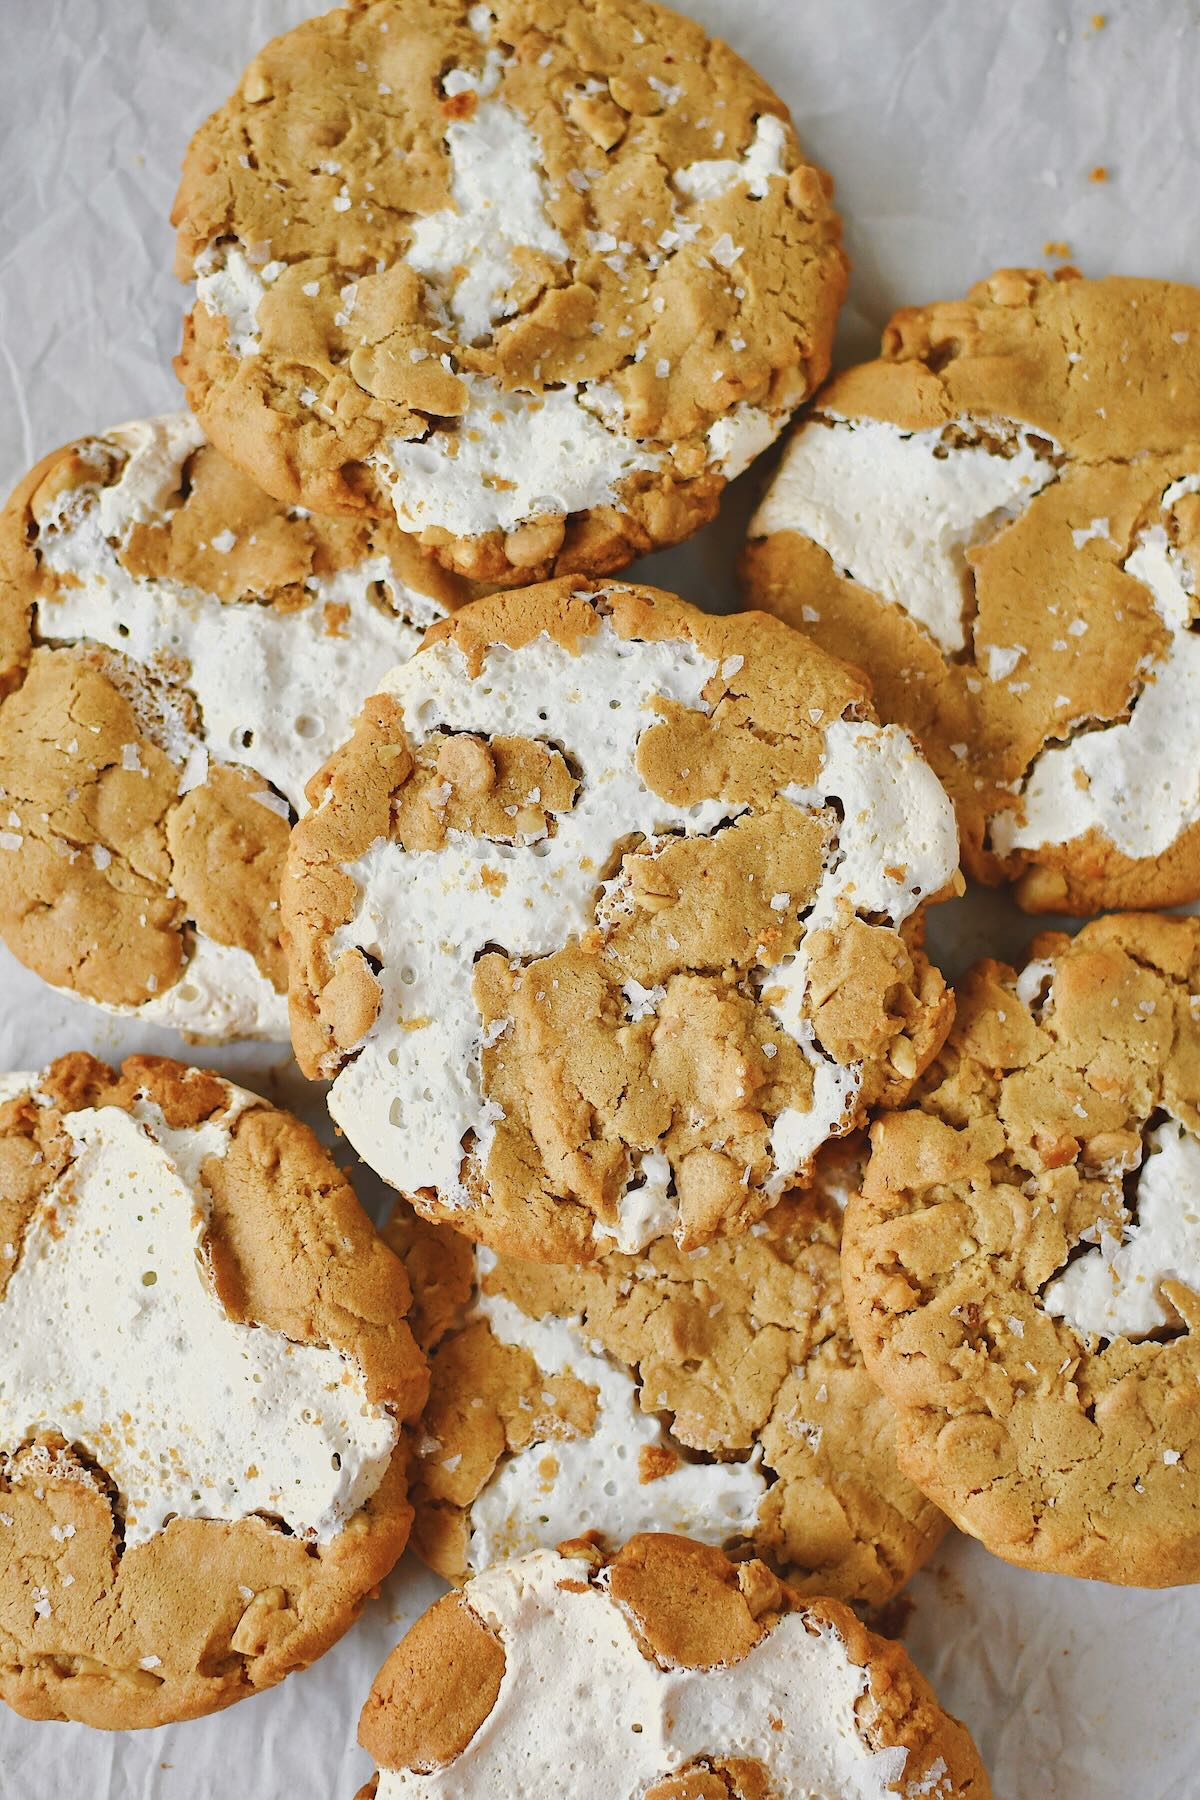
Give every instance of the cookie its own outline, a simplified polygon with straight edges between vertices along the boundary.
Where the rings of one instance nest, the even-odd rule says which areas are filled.
[[[1087,280],[1005,270],[973,288],[966,300],[900,311],[885,330],[882,356],[833,380],[790,442],[774,482],[751,524],[744,568],[748,596],[868,670],[880,714],[912,730],[957,803],[966,869],[988,883],[1010,878],[1025,909],[1075,912],[1174,905],[1200,896],[1200,585],[1200,289],[1145,279]]]
[[[303,784],[346,733],[359,700],[457,596],[458,588],[392,525],[321,520],[269,499],[207,443],[189,415],[177,414],[131,424],[56,452],[32,469],[0,516],[0,935],[18,958],[50,983],[106,1007],[207,1039],[287,1036],[286,971],[279,939],[278,889],[290,820],[304,806]]]
[[[178,274],[196,288],[177,371],[215,444],[273,494],[323,512],[395,518],[454,569],[484,582],[516,586],[556,573],[607,574],[644,552],[681,540],[714,516],[723,486],[768,445],[824,375],[847,273],[828,178],[804,159],[782,101],[727,47],[681,16],[641,0],[355,0],[274,40],[251,62],[236,93],[195,135],[175,205]]]
[[[676,1535],[638,1535],[611,1559],[583,1540],[494,1567],[430,1608],[385,1661],[362,1712],[358,1738],[380,1767],[358,1800],[536,1794],[543,1800],[599,1800],[636,1795],[648,1800],[768,1800],[769,1796],[852,1795],[858,1800],[988,1800],[991,1788],[966,1728],[946,1714],[901,1647],[871,1634],[838,1601],[805,1601],[755,1560],[735,1567],[718,1551]]]
[[[674,1232],[683,1249],[743,1230],[807,1175],[820,1144],[860,1125],[870,1104],[901,1100],[944,1036],[953,1001],[919,950],[920,907],[955,877],[956,843],[951,804],[903,730],[875,725],[858,678],[784,625],[760,615],[711,617],[652,589],[562,581],[474,602],[433,628],[415,659],[394,671],[364,709],[354,737],[309,786],[313,809],[293,833],[282,897],[289,952],[294,1049],[307,1075],[334,1078],[329,1110],[365,1161],[424,1213],[498,1249],[539,1261],[582,1261]]]
[[[932,1551],[946,1521],[896,1468],[892,1410],[867,1376],[845,1320],[838,1261],[845,1182],[858,1180],[858,1157],[835,1159],[825,1153],[810,1192],[784,1198],[751,1233],[685,1254],[667,1237],[639,1256],[612,1255],[589,1269],[551,1267],[473,1250],[466,1240],[401,1208],[384,1238],[405,1259],[414,1293],[436,1295],[412,1323],[431,1360],[431,1395],[414,1441],[414,1540],[423,1558],[456,1583],[510,1556],[553,1545],[585,1526],[615,1547],[639,1531],[678,1531],[742,1557],[757,1555],[801,1591],[882,1605]]]
[[[849,1201],[844,1230],[843,1273],[850,1321],[871,1373],[897,1408],[899,1466],[962,1527],[1009,1561],[1053,1572],[1150,1587],[1200,1579],[1200,920],[1131,915],[1095,921],[1074,938],[1043,935],[1020,973],[996,962],[978,964],[961,987],[955,1028],[914,1104],[876,1122],[863,1192]]]
[[[124,1729],[202,1715],[261,1690],[316,1659],[347,1627],[405,1547],[411,1521],[401,1424],[419,1412],[428,1390],[425,1363],[405,1320],[410,1295],[403,1266],[383,1245],[331,1157],[299,1121],[219,1078],[160,1058],[130,1058],[118,1073],[80,1053],[59,1059],[40,1076],[0,1077],[0,1698],[25,1716]]]

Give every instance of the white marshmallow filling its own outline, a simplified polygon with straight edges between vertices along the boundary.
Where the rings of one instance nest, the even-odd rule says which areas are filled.
[[[637,1374],[588,1338],[581,1318],[533,1318],[508,1298],[479,1293],[466,1322],[483,1318],[498,1342],[527,1350],[545,1377],[567,1373],[596,1392],[596,1418],[590,1434],[547,1434],[503,1458],[469,1510],[468,1567],[481,1571],[506,1557],[553,1546],[577,1533],[583,1520],[615,1547],[642,1531],[672,1531],[724,1546],[740,1545],[753,1535],[759,1504],[768,1487],[759,1446],[743,1459],[692,1461],[655,1413],[643,1410]],[[676,1464],[650,1482],[642,1479],[641,1456],[665,1452]],[[476,1252],[481,1275],[492,1265],[488,1252]]]
[[[1200,817],[1200,635],[1195,628],[1200,602],[1196,576],[1162,522],[1143,530],[1122,567],[1148,587],[1155,609],[1170,635],[1163,657],[1147,664],[1125,719],[1080,732],[1042,751],[1026,777],[1021,798],[1021,817],[1006,813],[993,822],[991,837],[999,853],[1065,844],[1093,829],[1131,860],[1152,859],[1163,855]],[[1200,491],[1200,473],[1174,482],[1162,495],[1161,510],[1167,521],[1180,498]]]
[[[378,1779],[378,1800],[490,1797],[533,1792],[547,1800],[602,1800],[644,1794],[657,1782],[708,1757],[743,1757],[763,1764],[772,1791],[791,1800],[834,1794],[849,1800],[887,1800],[903,1777],[909,1753],[901,1746],[880,1746],[868,1670],[851,1662],[844,1640],[833,1625],[811,1623],[803,1612],[786,1613],[741,1660],[700,1670],[656,1661],[640,1650],[631,1621],[609,1593],[604,1574],[589,1583],[583,1565],[545,1549],[476,1576],[463,1590],[463,1603],[498,1637],[504,1652],[504,1672],[493,1708],[457,1757],[430,1771],[381,1769]],[[569,1710],[571,1730],[562,1732],[564,1708]]]
[[[1179,1120],[1169,1117],[1146,1132],[1144,1154],[1135,1175],[1133,1211],[1124,1203],[1119,1227],[1113,1231],[1105,1221],[1088,1231],[1069,1262],[1042,1290],[1043,1309],[1083,1334],[1107,1340],[1123,1338],[1136,1342],[1181,1329],[1182,1320],[1162,1292],[1164,1281],[1173,1281],[1200,1294],[1200,1141]]]
[[[1061,448],[1013,421],[963,418],[954,429],[976,441],[953,442],[941,428],[909,432],[883,421],[829,414],[809,420],[792,438],[776,478],[750,526],[751,538],[794,530],[825,549],[838,570],[907,613],[951,660],[968,650],[968,550],[990,540],[1057,476]],[[1076,720],[1065,737],[1042,748],[1020,784],[1020,811],[1001,813],[989,825],[990,846],[1001,856],[1066,844],[1093,830],[1132,860],[1161,857],[1200,816],[1200,637],[1193,628],[1197,610],[1197,581],[1167,527],[1179,499],[1200,489],[1200,475],[1188,475],[1168,486],[1160,502],[1166,519],[1142,531],[1122,567],[1146,585],[1170,639],[1163,656],[1146,663],[1125,717],[1111,722]],[[1026,645],[981,642],[976,631],[972,649],[986,680],[1008,682],[1027,653]],[[1075,550],[1108,533],[1107,519],[1071,531]],[[1082,617],[1065,623],[1066,632],[1083,636],[1088,622]]]
[[[11,1457],[38,1434],[57,1433],[103,1471],[118,1493],[118,1522],[126,1551],[148,1541],[174,1517],[237,1520],[259,1513],[312,1542],[329,1543],[371,1496],[383,1477],[400,1433],[391,1412],[368,1399],[363,1371],[338,1350],[292,1342],[275,1329],[232,1321],[213,1288],[207,1249],[209,1202],[201,1172],[207,1159],[227,1156],[237,1119],[255,1098],[231,1087],[227,1112],[192,1128],[169,1128],[157,1104],[142,1097],[128,1111],[112,1106],[79,1109],[64,1116],[72,1147],[71,1162],[40,1199],[28,1223],[0,1307],[0,1447]],[[0,1098],[37,1090],[35,1077],[5,1077]]]

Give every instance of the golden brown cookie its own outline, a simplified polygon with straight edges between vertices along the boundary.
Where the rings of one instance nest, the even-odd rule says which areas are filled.
[[[426,1612],[384,1663],[362,1712],[358,1738],[380,1767],[361,1795],[379,1800],[528,1794],[547,1800],[775,1800],[776,1795],[836,1795],[857,1800],[988,1800],[991,1788],[967,1730],[944,1711],[901,1647],[867,1632],[848,1609],[834,1600],[804,1600],[756,1560],[734,1566],[716,1549],[664,1534],[635,1536],[612,1558],[584,1539],[493,1567]]]
[[[438,626],[363,710],[355,736],[309,786],[313,809],[293,834],[283,894],[295,1050],[306,1074],[334,1078],[329,1109],[367,1163],[425,1213],[501,1250],[536,1260],[577,1262],[674,1232],[683,1249],[743,1230],[807,1175],[820,1144],[859,1125],[871,1103],[900,1101],[945,1035],[953,1001],[919,950],[921,905],[953,881],[957,852],[951,804],[903,730],[876,726],[857,677],[785,626],[760,614],[716,618],[647,588],[561,581],[472,603]]]
[[[893,1411],[867,1376],[846,1323],[838,1269],[842,1208],[861,1171],[861,1147],[854,1139],[846,1152],[832,1145],[819,1160],[810,1192],[785,1197],[753,1232],[685,1254],[667,1237],[639,1256],[613,1255],[582,1271],[498,1257],[400,1207],[384,1236],[406,1263],[420,1310],[413,1327],[431,1362],[431,1395],[414,1440],[414,1542],[424,1558],[453,1582],[587,1527],[615,1547],[638,1531],[678,1531],[742,1557],[757,1555],[802,1591],[881,1605],[933,1550],[946,1521],[895,1467]]]
[[[1200,1579],[1200,920],[1131,915],[1090,923],[1074,940],[1052,933],[1037,939],[1023,971],[984,961],[964,981],[952,1036],[909,1108],[878,1120],[863,1192],[849,1201],[842,1268],[850,1319],[871,1373],[897,1407],[900,1467],[962,1527],[1003,1557],[1029,1567],[1146,1587]]]
[[[900,311],[885,330],[881,358],[835,378],[794,436],[751,529],[743,568],[748,596],[867,670],[880,714],[911,729],[956,802],[967,870],[989,883],[1012,878],[1028,911],[1165,906],[1200,898],[1200,288],[1147,279],[1083,280],[1008,269],[975,286],[965,300]]]
[[[312,1661],[342,1634],[403,1550],[411,1522],[401,1424],[418,1414],[427,1393],[426,1366],[405,1319],[410,1297],[403,1265],[383,1246],[341,1172],[306,1126],[218,1077],[159,1058],[130,1058],[118,1073],[82,1053],[60,1058],[40,1076],[0,1076],[0,1698],[24,1715],[126,1730],[206,1714],[271,1685]]]
[[[177,413],[128,425],[55,451],[29,472],[0,516],[0,936],[24,963],[54,985],[106,1006],[213,1041],[242,1036],[287,1037],[286,971],[279,939],[278,889],[291,816],[303,806],[303,784],[343,737],[362,698],[385,671],[417,647],[424,627],[458,599],[460,588],[391,524],[322,520],[272,500],[207,444],[194,419]]]
[[[805,161],[783,103],[732,51],[688,19],[642,0],[355,0],[274,40],[250,64],[235,95],[195,135],[176,202],[177,271],[196,291],[177,370],[214,443],[272,493],[323,512],[395,517],[451,567],[477,580],[513,586],[556,573],[607,574],[642,553],[681,540],[714,516],[723,486],[771,442],[824,375],[847,272],[828,177]]]

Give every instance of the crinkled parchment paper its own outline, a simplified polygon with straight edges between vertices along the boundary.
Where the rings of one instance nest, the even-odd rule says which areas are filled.
[[[835,175],[855,272],[839,345],[842,361],[868,353],[894,305],[956,294],[998,264],[1073,261],[1089,275],[1117,271],[1199,280],[1200,7],[1195,0],[1123,0],[1098,28],[1091,8],[1068,0],[687,0],[688,8],[765,71],[792,108],[805,144]],[[6,491],[32,459],[74,435],[179,403],[171,367],[183,296],[172,277],[168,214],[187,134],[225,96],[258,44],[307,13],[300,0],[0,0],[0,481]],[[1165,1800],[1200,1795],[1200,1590],[1142,1594],[1016,1572],[955,1537],[913,1585],[906,1641],[947,1705],[967,1718],[989,1763],[999,1800]],[[350,1634],[312,1670],[212,1720],[126,1737],[23,1722],[0,1709],[0,1793],[15,1800],[204,1800],[230,1792],[256,1800],[349,1800],[370,1766],[353,1742],[358,1709],[377,1667],[401,1628],[435,1595],[437,1584],[412,1561],[404,1563]],[[44,989],[0,949],[0,1068],[31,1068],[72,1047],[111,1057],[136,1048],[189,1054],[171,1034],[119,1024]],[[720,524],[636,572],[719,610],[733,605],[732,564],[760,475],[754,470],[733,491]],[[972,897],[945,910],[930,936],[950,975],[981,952],[1017,953],[1030,928],[1001,897]],[[320,1094],[300,1081],[282,1046],[250,1046],[204,1057],[317,1121]]]

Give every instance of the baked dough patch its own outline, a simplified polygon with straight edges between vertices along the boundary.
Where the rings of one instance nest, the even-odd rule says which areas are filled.
[[[330,1112],[368,1163],[424,1213],[499,1249],[536,1260],[580,1262],[673,1233],[683,1249],[743,1230],[807,1175],[821,1144],[860,1125],[869,1106],[902,1098],[945,1034],[953,1001],[919,950],[921,907],[953,883],[957,852],[951,805],[902,730],[876,726],[854,674],[775,621],[754,614],[717,619],[648,589],[562,581],[473,603],[431,633],[419,655],[390,676],[310,791],[315,805],[293,834],[283,896],[292,978],[293,1042],[305,1073],[333,1078]]]

